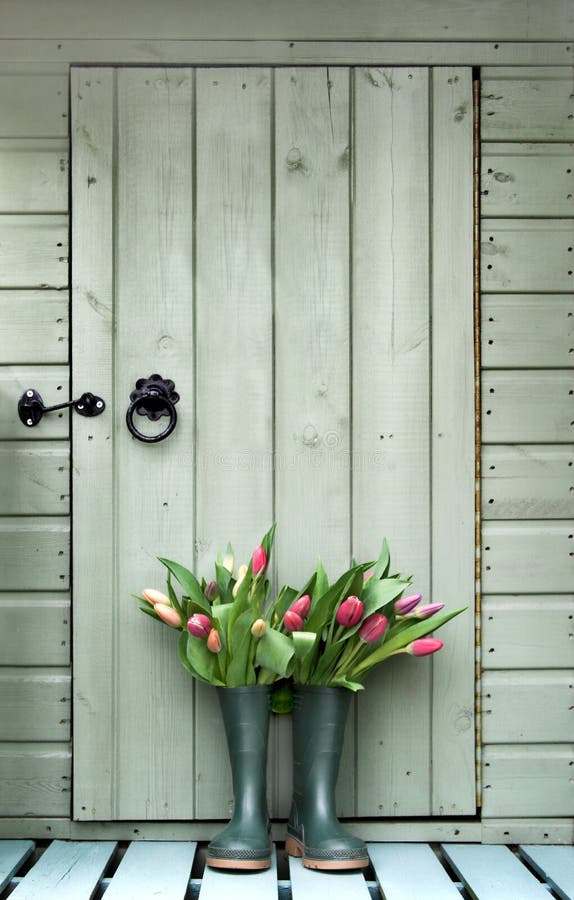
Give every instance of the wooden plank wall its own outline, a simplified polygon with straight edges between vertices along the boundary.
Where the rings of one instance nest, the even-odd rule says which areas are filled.
[[[571,815],[574,678],[572,644],[574,604],[574,376],[574,131],[571,70],[565,69],[486,69],[482,73],[481,127],[482,149],[481,198],[482,234],[482,592],[483,813],[486,818],[532,816],[557,817]]]
[[[574,324],[573,236],[574,146],[569,70],[509,70],[483,70],[482,127],[482,212],[484,228],[482,285],[483,495],[483,813],[488,818],[567,815],[573,805],[568,797],[571,754],[571,630],[574,605],[572,586],[574,492],[572,488],[572,328]],[[48,403],[68,395],[68,308],[66,248],[67,184],[67,80],[64,66],[0,68],[0,223],[3,251],[0,302],[3,333],[0,360],[0,553],[9,565],[0,590],[0,660],[3,679],[0,688],[0,809],[2,816],[69,816],[70,784],[69,709],[68,472],[68,415],[51,416],[27,435],[17,419],[15,400],[27,386],[38,387]],[[543,120],[546,101],[536,110],[531,99],[544,95],[549,86],[553,118]],[[515,251],[525,260],[538,259],[522,279]],[[29,550],[26,565],[12,562],[25,546]]]
[[[64,412],[49,416],[37,427],[27,431],[17,417],[17,399],[28,386],[38,389],[48,405],[68,399],[68,205],[67,74],[63,67],[0,68],[0,319],[3,327],[0,354],[0,562],[0,815],[5,816],[69,816],[71,790],[70,747],[71,717],[69,551],[69,415]]]

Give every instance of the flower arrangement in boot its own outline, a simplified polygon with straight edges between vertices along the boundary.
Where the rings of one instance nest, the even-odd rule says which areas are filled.
[[[335,808],[335,792],[346,719],[352,691],[363,690],[363,678],[374,666],[401,653],[424,656],[437,652],[444,644],[429,634],[463,611],[459,609],[438,615],[443,607],[441,603],[421,605],[421,594],[403,595],[413,579],[390,574],[389,546],[385,540],[378,561],[354,565],[330,586],[321,563],[298,596],[293,590],[292,601],[282,609],[276,608],[274,624],[290,636],[294,647],[293,670],[294,692],[293,715],[293,798],[287,830],[286,849],[290,855],[302,857],[305,867],[320,869],[351,869],[368,865],[367,849],[363,841],[347,832],[338,821]]]
[[[269,582],[265,576],[269,563],[275,531],[274,525],[265,535],[248,563],[235,568],[233,549],[228,543],[226,555],[217,557],[213,580],[198,579],[192,572],[178,563],[162,558],[158,559],[167,569],[167,593],[149,587],[136,597],[143,612],[180,632],[178,650],[180,662],[193,677],[218,687],[234,687],[269,684],[291,672],[294,648],[288,637],[269,623],[275,605],[269,601]],[[179,598],[173,586],[174,578],[183,591]]]
[[[217,557],[213,581],[200,580],[184,566],[166,559],[159,560],[167,569],[167,593],[146,588],[138,598],[141,610],[158,621],[179,631],[178,652],[181,663],[193,678],[216,686],[225,728],[231,767],[234,798],[234,814],[227,827],[210,842],[208,849],[207,864],[214,867],[237,869],[264,869],[272,865],[266,794],[266,759],[272,683],[290,673],[294,652],[292,641],[269,622],[275,605],[269,602],[269,581],[265,578],[276,526],[272,526],[254,551],[248,564],[241,565],[235,572],[233,550],[229,544],[225,557]],[[179,598],[173,585],[174,578],[182,589]]]

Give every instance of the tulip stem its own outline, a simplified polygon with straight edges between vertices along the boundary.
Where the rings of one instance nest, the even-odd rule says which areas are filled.
[[[357,654],[364,644],[360,640],[350,651],[348,646],[340,659],[338,664],[333,677],[335,677],[340,674],[342,669],[346,668]]]

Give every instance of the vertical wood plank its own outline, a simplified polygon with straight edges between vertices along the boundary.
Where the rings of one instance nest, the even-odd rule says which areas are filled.
[[[271,73],[259,68],[220,68],[197,70],[197,212],[196,216],[197,350],[197,559],[200,572],[213,578],[213,561],[218,551],[224,552],[228,541],[233,543],[237,567],[248,558],[273,520],[273,418],[271,198]],[[211,818],[226,817],[231,791],[225,742],[220,740],[222,729],[218,702],[212,688],[197,684],[196,733],[196,788],[197,816]]]
[[[72,254],[72,317],[74,332],[72,363],[72,390],[87,390],[92,383],[108,405],[104,414],[92,420],[73,417],[74,456],[72,477],[75,513],[73,520],[73,554],[74,745],[74,818],[112,819],[113,806],[113,736],[114,716],[113,693],[113,640],[109,637],[114,605],[114,485],[113,476],[114,442],[113,336],[114,320],[113,260],[113,119],[115,80],[114,69],[72,69],[71,90],[73,164],[72,169]]]
[[[349,131],[349,69],[310,68],[306,69],[277,69],[275,104],[276,209],[275,214],[276,303],[275,307],[276,513],[281,529],[277,544],[278,581],[300,584],[321,557],[332,579],[350,563],[350,448],[349,193],[350,136]],[[347,753],[340,782],[341,813],[354,814],[353,780],[354,760],[352,719],[348,727]],[[278,754],[278,770],[290,768],[288,752]],[[279,815],[288,812],[288,796],[279,798]]]
[[[432,741],[432,813],[436,815],[463,815],[475,812],[474,673],[474,633],[475,535],[474,498],[475,480],[473,300],[473,112],[472,75],[470,68],[437,68],[433,70],[432,174],[433,294],[432,309],[432,600],[453,608],[467,604],[468,610],[445,627],[445,650],[433,658]]]
[[[182,790],[180,769],[183,760],[193,767],[193,683],[177,661],[176,634],[143,617],[129,595],[151,584],[162,586],[165,570],[154,560],[157,555],[192,564],[194,541],[194,479],[185,462],[193,450],[195,420],[193,276],[192,253],[192,127],[193,101],[191,69],[119,69],[118,74],[117,240],[115,250],[116,312],[115,379],[116,448],[114,493],[116,498],[116,605],[112,627],[115,637],[115,816],[124,819],[188,819],[194,816],[193,791]],[[173,380],[180,395],[177,429],[166,441],[147,445],[131,437],[125,426],[125,413],[136,379],[156,373]],[[137,423],[144,431],[147,424],[143,418]]]
[[[356,69],[354,101],[353,299],[353,554],[358,560],[376,556],[383,536],[389,538],[394,570],[416,573],[415,589],[427,594],[430,586],[429,321],[429,137],[428,70],[418,68]],[[415,665],[387,664],[369,678],[366,692],[358,697],[358,706],[357,815],[428,815],[430,790],[430,666],[425,662]]]

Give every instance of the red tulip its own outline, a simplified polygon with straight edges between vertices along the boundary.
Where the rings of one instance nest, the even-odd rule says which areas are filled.
[[[187,625],[187,629],[191,635],[202,638],[206,638],[210,634],[211,628],[211,622],[208,616],[200,613],[194,613],[188,620]]]
[[[309,613],[311,603],[311,599],[309,595],[304,595],[294,601],[290,607],[290,611],[297,613],[303,620],[306,619]]]
[[[255,550],[253,554],[252,561],[252,571],[254,575],[256,575],[264,571],[267,565],[267,556],[266,552],[262,546],[258,546]]]
[[[417,594],[397,600],[394,605],[395,612],[400,615],[405,615],[413,610],[418,604],[422,598],[422,594]]]
[[[283,623],[286,631],[291,632],[302,630],[304,622],[302,617],[296,612],[292,611],[292,609],[288,609],[284,616]]]
[[[164,622],[172,627],[180,628],[182,624],[180,614],[173,607],[159,602],[154,605],[154,609],[157,614],[162,620]]]
[[[444,603],[436,603],[432,604],[428,604],[415,608],[412,612],[408,614],[408,618],[423,619],[429,618],[444,607]]]
[[[373,643],[381,638],[385,632],[388,625],[388,619],[382,614],[376,613],[366,618],[358,632],[360,639],[366,643]]]
[[[207,640],[207,648],[210,652],[215,653],[219,653],[221,649],[221,642],[220,637],[218,631],[214,628],[212,628],[209,633]]]
[[[351,595],[342,602],[337,610],[336,617],[338,624],[344,627],[351,627],[357,624],[360,620],[363,614],[364,607],[362,602],[357,596]]]
[[[142,591],[142,595],[148,602],[153,604],[160,603],[170,606],[170,600],[165,594],[158,590],[149,588]]]
[[[406,652],[412,655],[419,656],[424,656],[432,654],[438,651],[444,646],[442,641],[438,639],[430,637],[426,637],[415,640],[405,648]]]

